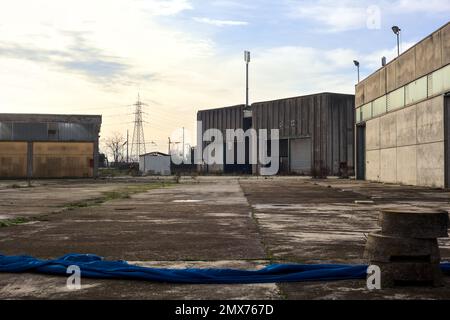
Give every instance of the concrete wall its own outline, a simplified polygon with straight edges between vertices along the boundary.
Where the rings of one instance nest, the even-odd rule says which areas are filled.
[[[378,98],[438,69],[450,63],[450,23],[447,24],[405,52],[385,66],[381,68],[371,75],[356,85],[356,92],[355,107],[357,108]]]
[[[439,187],[444,187],[444,115],[444,99],[442,95],[415,105],[366,121],[366,180],[392,183]]]

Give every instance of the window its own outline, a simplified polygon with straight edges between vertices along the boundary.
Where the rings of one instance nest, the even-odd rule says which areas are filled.
[[[427,77],[423,77],[405,86],[405,104],[408,105],[427,98],[427,91],[428,84]]]
[[[371,118],[372,116],[372,103],[368,103],[368,104],[362,106],[361,109],[361,116],[363,121],[364,121]]]
[[[383,113],[386,113],[387,109],[387,99],[386,95],[383,96],[377,99],[373,102],[373,107],[372,105],[373,111],[373,116],[375,116],[379,115]]]
[[[434,95],[442,93],[448,90],[450,90],[450,64],[446,67],[436,71],[429,75],[428,76],[428,96],[434,96]]]
[[[392,92],[387,95],[387,110],[389,111],[397,109],[405,106],[405,89],[406,88],[402,87]]]
[[[358,123],[362,121],[362,119],[361,108],[357,108],[356,110],[355,119],[356,123]]]

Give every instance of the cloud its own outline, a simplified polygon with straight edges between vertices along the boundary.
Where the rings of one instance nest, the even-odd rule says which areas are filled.
[[[413,12],[434,13],[444,13],[450,11],[450,2],[447,0],[399,0],[393,3],[395,11],[406,13],[407,12]]]
[[[187,0],[149,0],[151,1],[146,0],[146,1],[142,3],[147,13],[157,16],[167,16],[176,15],[184,11],[193,9],[191,2]]]
[[[307,20],[312,20],[318,23],[321,30],[325,30],[331,32],[338,32],[356,29],[366,26],[367,16],[367,6],[361,5],[361,2],[337,1],[322,0],[318,1],[307,1],[300,4],[297,2],[292,2],[289,15],[292,18]]]
[[[248,25],[248,22],[243,21],[229,20],[222,20],[212,19],[204,17],[194,17],[193,20],[197,21],[195,22],[203,23],[216,26],[218,27],[229,26],[243,26]]]
[[[123,62],[121,58],[105,54],[102,50],[90,45],[84,36],[82,32],[69,32],[61,32],[68,41],[69,45],[63,49],[50,49],[40,48],[34,45],[27,45],[15,43],[10,43],[0,42],[0,57],[4,57],[12,59],[26,60],[39,63],[44,63],[58,69],[68,72],[72,72],[84,75],[91,81],[109,86],[117,82],[128,81],[132,78],[150,79],[149,74],[142,75],[136,74],[131,74],[132,66],[127,63]]]
[[[447,0],[397,0],[393,1],[383,0],[375,2],[368,0],[345,0],[341,1],[323,0],[313,1],[309,0],[303,1],[296,1],[290,0],[288,3],[288,17],[295,19],[301,19],[307,21],[314,21],[317,25],[317,30],[327,32],[340,32],[367,28],[375,14],[379,14],[380,19],[384,19],[390,15],[402,15],[412,13],[445,13],[450,11],[450,2]]]

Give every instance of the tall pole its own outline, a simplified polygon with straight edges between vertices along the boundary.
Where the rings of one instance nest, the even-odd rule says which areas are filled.
[[[127,163],[129,163],[129,131],[127,128]]]
[[[400,33],[402,30],[398,26],[394,26],[393,25],[392,30],[397,37],[397,51],[399,57],[400,54]]]
[[[246,64],[246,108],[250,107],[249,106],[249,69],[250,57],[250,53],[249,51],[245,51],[244,54],[244,56]]]
[[[249,69],[249,65],[247,61],[246,66],[246,107],[250,106],[249,105],[249,74],[248,76]]]
[[[183,164],[185,160],[185,142],[184,127],[181,129],[183,130],[182,133],[183,131],[182,135],[183,133],[182,142],[182,154]]]
[[[169,136],[168,139],[168,154],[171,155],[171,140]]]
[[[360,81],[360,68],[358,64],[357,68],[358,78],[358,84]]]

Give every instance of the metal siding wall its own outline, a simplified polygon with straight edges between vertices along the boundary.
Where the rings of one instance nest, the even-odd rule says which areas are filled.
[[[27,175],[27,142],[19,142],[5,141],[0,143],[0,178],[25,178]]]
[[[90,163],[93,163],[94,145],[92,142],[83,143],[79,142],[35,142],[33,145],[33,177],[44,178],[82,177],[93,177],[93,168]]]
[[[338,175],[340,170],[340,162],[346,162],[348,167],[354,167],[354,137],[354,96],[349,95],[329,94],[322,94],[257,103],[252,105],[253,117],[253,128],[257,130],[262,129],[280,129],[280,139],[292,138],[303,138],[310,137],[312,145],[311,150],[312,163],[318,170],[321,163],[328,170],[329,175]],[[243,128],[243,105],[227,108],[200,112],[200,117],[209,119],[203,130],[213,127],[213,121],[223,121],[219,129],[223,130],[228,129]]]
[[[4,122],[0,122],[0,140],[12,140],[12,123]]]

